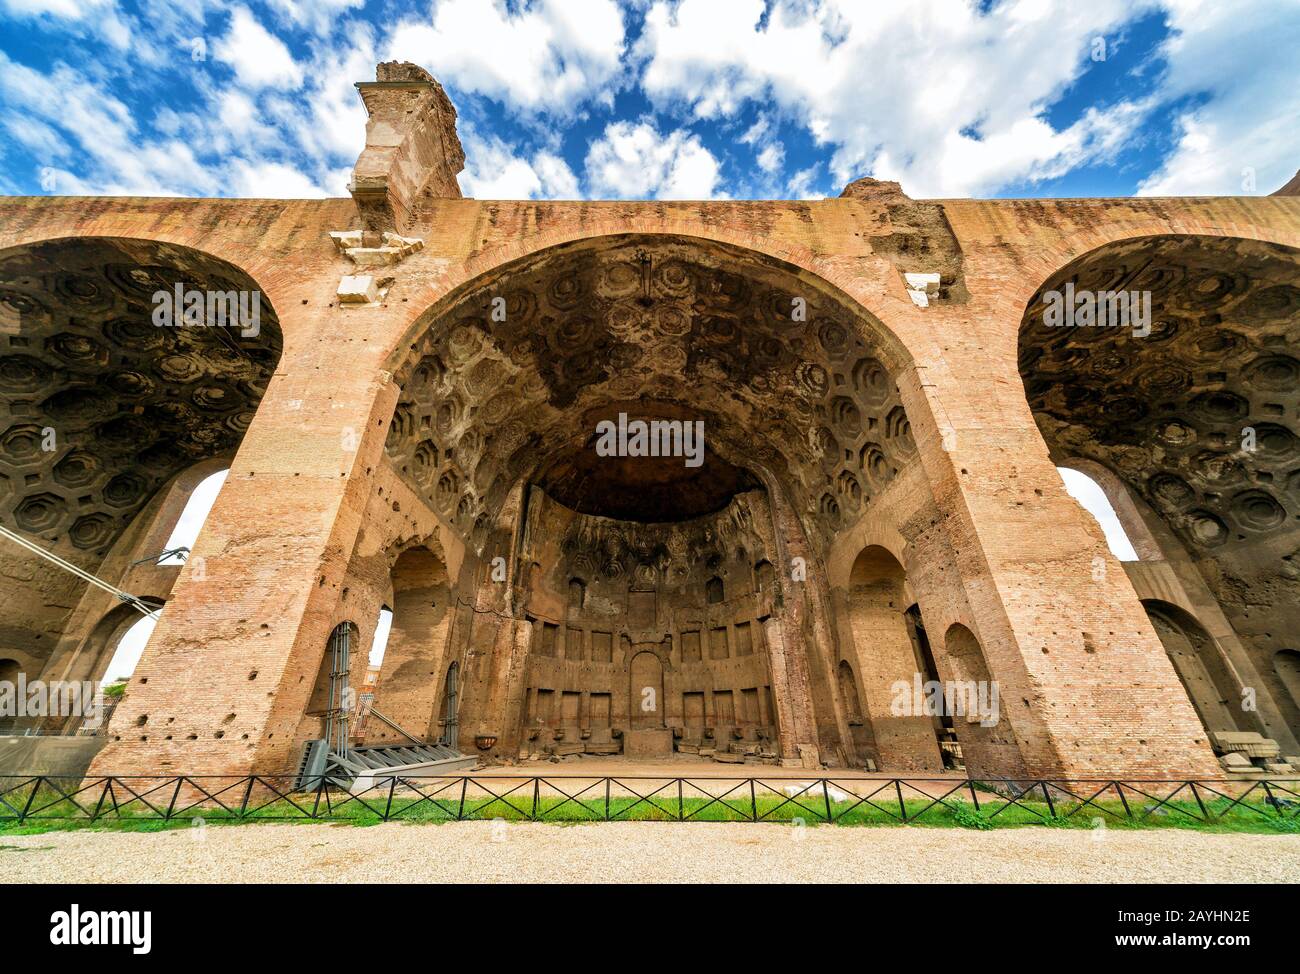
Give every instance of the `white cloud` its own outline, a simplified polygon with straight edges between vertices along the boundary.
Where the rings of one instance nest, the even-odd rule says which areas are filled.
[[[272,86],[296,89],[302,83],[303,73],[285,43],[269,32],[245,6],[233,8],[229,32],[215,44],[214,53],[217,59],[230,65],[240,83],[254,89]]]
[[[1300,39],[1300,10],[1294,4],[1189,0],[1169,0],[1169,24],[1174,33],[1162,49],[1169,66],[1161,85],[1161,96],[1167,100],[1208,95],[1208,100],[1179,114],[1179,143],[1161,167],[1141,184],[1138,195],[1245,195],[1271,192],[1289,180],[1300,165],[1300,72],[1296,68]]]
[[[313,62],[304,87],[296,92],[286,94],[276,93],[263,99],[263,107],[268,116],[301,147],[303,153],[323,165],[346,161],[350,167],[364,147],[367,114],[354,82],[374,79],[376,59],[373,33],[367,25],[351,22],[346,28],[351,45],[323,48]]]
[[[471,127],[463,126],[462,138],[466,153],[466,167],[458,179],[465,196],[481,199],[580,199],[577,179],[568,165],[557,155],[547,152],[538,152],[529,160],[496,137],[481,137]]]
[[[68,144],[53,128],[41,121],[22,114],[13,113],[6,116],[3,123],[6,130],[19,142],[29,149],[34,156],[49,162],[66,158],[70,152]]]
[[[698,118],[730,118],[752,100],[799,121],[818,143],[834,146],[830,170],[841,183],[869,173],[899,179],[913,196],[979,195],[1024,178],[1042,178],[1114,151],[1119,137],[1141,118],[1134,106],[1120,106],[1085,118],[1061,131],[1045,120],[1045,111],[1082,71],[1093,38],[1114,33],[1143,4],[1104,0],[1075,5],[1046,4],[1040,0],[1009,0],[984,13],[962,0],[925,0],[905,5],[873,5],[837,0],[812,5],[785,0],[740,0],[726,5],[703,0],[653,0],[635,53],[646,61],[642,81],[647,94],[661,106],[683,105]]]
[[[97,3],[92,0],[5,0],[1,5],[6,13],[16,16],[40,16],[47,15],[61,19],[76,20],[82,19],[96,9],[114,5],[110,1],[101,0]]]
[[[591,144],[585,163],[586,177],[592,194],[597,197],[680,199],[708,199],[722,196],[718,189],[719,163],[696,136],[680,128],[663,136],[652,123],[620,121],[607,125],[603,137]]]
[[[0,9],[15,18],[45,19],[61,22],[61,26],[75,30],[79,35],[87,28],[92,28],[96,34],[121,51],[131,46],[132,34],[117,8],[116,0],[0,0]]]
[[[268,162],[252,163],[242,159],[233,162],[229,170],[232,184],[228,187],[233,195],[238,197],[304,199],[325,197],[329,194],[296,168],[282,163]]]
[[[821,175],[821,166],[818,162],[806,168],[798,171],[790,178],[787,188],[787,192],[792,199],[817,199],[824,198],[826,194],[816,189],[815,182]]]
[[[784,146],[779,142],[773,142],[764,147],[756,156],[756,161],[760,169],[769,174],[775,174],[782,166],[784,159]]]
[[[387,49],[389,58],[408,60],[431,69],[440,80],[466,92],[474,92],[522,109],[568,115],[587,99],[610,104],[623,69],[620,62],[625,47],[622,9],[612,0],[536,0],[509,11],[500,0],[442,0],[434,5],[431,22],[405,21],[394,30]]]
[[[325,195],[317,181],[284,161],[257,158],[252,145],[267,132],[246,96],[226,90],[214,96],[215,112],[160,112],[156,138],[141,137],[137,120],[124,103],[62,63],[46,74],[17,63],[0,53],[0,100],[12,111],[6,125],[38,159],[43,177],[53,177],[52,192],[77,195],[212,196],[223,194],[262,197],[309,198]],[[77,172],[61,162],[65,158],[77,160]],[[201,159],[197,152],[211,153],[216,158]]]
[[[366,0],[268,0],[268,4],[280,18],[296,26],[310,30],[321,36],[328,35],[337,22],[338,18],[350,10],[363,7]]]

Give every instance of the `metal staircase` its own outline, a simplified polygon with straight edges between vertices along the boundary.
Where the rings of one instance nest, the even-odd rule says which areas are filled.
[[[331,662],[328,710],[324,711],[324,738],[305,742],[294,785],[296,791],[316,791],[323,781],[354,791],[369,789],[382,780],[400,777],[434,776],[477,766],[477,757],[463,755],[448,742],[429,743],[415,736],[372,706],[367,713],[403,736],[407,743],[348,746],[349,695],[348,688],[351,632],[350,623],[335,628],[330,641]]]

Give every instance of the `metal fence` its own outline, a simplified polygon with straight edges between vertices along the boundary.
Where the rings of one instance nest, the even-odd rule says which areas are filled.
[[[1212,824],[1236,817],[1300,823],[1300,779],[1238,780],[1105,780],[804,777],[799,778],[616,776],[585,777],[478,774],[471,775],[379,777],[361,788],[323,779],[313,791],[294,791],[294,776],[112,776],[80,777],[0,775],[0,823],[79,822],[90,824],[171,822],[334,821],[443,821],[510,820],[542,822],[627,821],[723,821],[861,824],[915,823],[996,824],[1096,824],[1097,820],[1136,823],[1161,815]]]

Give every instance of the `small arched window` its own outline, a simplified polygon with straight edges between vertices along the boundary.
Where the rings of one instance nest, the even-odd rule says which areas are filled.
[[[570,580],[568,587],[568,603],[571,608],[578,609],[582,609],[584,605],[586,585],[580,578],[574,578]]]
[[[718,604],[724,602],[724,588],[722,578],[715,576],[707,580],[705,591],[707,604]]]

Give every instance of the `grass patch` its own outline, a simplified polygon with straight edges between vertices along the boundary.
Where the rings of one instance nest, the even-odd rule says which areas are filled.
[[[9,810],[0,808],[0,836],[85,829],[154,832],[203,826],[223,827],[262,822],[305,823],[322,822],[363,827],[389,821],[435,824],[464,820],[537,821],[561,825],[618,821],[665,821],[748,822],[755,816],[762,822],[827,826],[826,801],[819,788],[793,799],[769,793],[752,798],[745,788],[722,798],[681,797],[667,789],[648,798],[586,793],[577,798],[542,794],[535,799],[530,787],[501,797],[468,795],[462,803],[458,789],[423,798],[398,792],[390,802],[385,788],[352,799],[345,792],[298,795],[261,804],[254,801],[244,815],[214,807],[184,808],[169,819],[135,801],[101,808],[101,815],[91,820],[98,791],[78,807],[55,792],[40,793],[29,804],[32,814],[20,824]],[[992,792],[979,796],[979,808],[970,799],[947,798],[942,804],[920,797],[904,800],[905,822],[894,793],[885,791],[866,803],[850,798],[830,801],[830,818],[836,827],[876,827],[905,824],[922,828],[958,828],[980,830],[1037,826],[1081,830],[1103,828],[1121,830],[1179,829],[1205,832],[1300,833],[1297,806],[1275,808],[1262,795],[1234,805],[1229,798],[1202,798],[1204,808],[1191,798],[1166,802],[1128,799],[1129,816],[1120,800],[1099,799],[1089,805],[1077,800],[1035,800],[1024,796],[1015,804]]]

